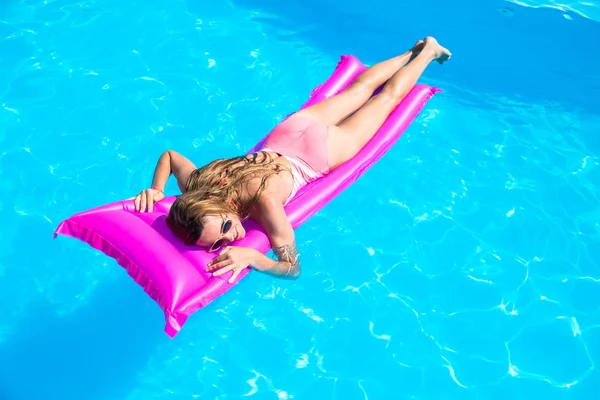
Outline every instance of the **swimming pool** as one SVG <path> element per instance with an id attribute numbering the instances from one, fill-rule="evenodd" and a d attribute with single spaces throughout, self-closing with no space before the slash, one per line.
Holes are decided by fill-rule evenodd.
<path id="1" fill-rule="evenodd" d="M 600 252 L 599 227 L 600 144 L 594 135 L 600 125 L 598 54 L 590 51 L 600 31 L 596 6 L 570 4 L 586 16 L 564 9 L 526 7 L 513 2 L 397 3 L 381 0 L 368 9 L 360 2 L 332 3 L 244 0 L 229 2 L 6 1 L 0 7 L 0 179 L 2 183 L 0 245 L 0 399 L 204 399 L 249 397 L 262 399 L 509 398 L 587 399 L 600 391 Z M 201 163 L 247 150 L 281 118 L 306 100 L 310 90 L 328 76 L 342 54 L 351 52 L 368 64 L 401 51 L 429 33 L 453 51 L 453 59 L 444 66 L 431 65 L 422 81 L 442 88 L 395 147 L 363 178 L 297 231 L 305 272 L 301 281 L 285 282 L 255 273 L 215 303 L 193 315 L 175 340 L 165 337 L 161 312 L 114 262 L 73 239 L 51 240 L 56 224 L 72 213 L 135 194 L 149 183 L 160 152 L 171 147 Z"/>

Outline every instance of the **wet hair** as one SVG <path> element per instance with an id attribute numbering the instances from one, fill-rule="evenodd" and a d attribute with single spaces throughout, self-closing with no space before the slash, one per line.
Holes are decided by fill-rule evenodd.
<path id="1" fill-rule="evenodd" d="M 201 237 L 204 227 L 205 217 L 210 216 L 229 214 L 237 215 L 241 220 L 246 219 L 264 191 L 269 178 L 283 171 L 290 171 L 278 164 L 272 163 L 273 159 L 267 152 L 261 151 L 247 156 L 219 159 L 193 171 L 190 175 L 186 184 L 186 192 L 179 196 L 172 205 L 166 220 L 167 225 L 174 233 L 188 245 L 195 243 Z M 261 177 L 260 184 L 253 197 L 248 201 L 243 202 L 242 195 L 245 186 L 252 178 Z"/>

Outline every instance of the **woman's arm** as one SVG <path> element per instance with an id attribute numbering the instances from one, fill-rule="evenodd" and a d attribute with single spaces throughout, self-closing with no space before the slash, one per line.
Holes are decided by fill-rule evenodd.
<path id="1" fill-rule="evenodd" d="M 152 186 L 162 191 L 163 191 L 171 174 L 175 175 L 178 185 L 178 186 L 182 193 L 185 193 L 186 184 L 189 176 L 196 168 L 196 167 L 190 160 L 178 153 L 172 150 L 168 150 L 161 155 L 156 166 L 152 182 Z"/>
<path id="2" fill-rule="evenodd" d="M 171 174 L 175 175 L 179 188 L 184 194 L 187 181 L 190 175 L 196 168 L 192 162 L 183 156 L 172 150 L 168 150 L 161 155 L 156 165 L 151 188 L 141 191 L 134 199 L 134 203 L 136 211 L 146 211 L 146 206 L 149 212 L 153 212 L 153 205 L 164 198 L 164 189 Z"/>
<path id="3" fill-rule="evenodd" d="M 265 256 L 258 259 L 254 267 L 258 270 L 291 279 L 297 279 L 300 275 L 300 268 L 299 253 L 296 244 L 294 230 L 285 212 L 283 205 L 275 198 L 268 196 L 263 196 L 257 205 L 259 213 L 259 222 L 266 232 L 269 237 L 273 251 L 277 259 L 277 262 Z"/>
<path id="4" fill-rule="evenodd" d="M 272 248 L 278 260 L 276 261 L 259 252 L 253 265 L 254 268 L 263 272 L 269 273 L 275 276 L 294 280 L 299 278 L 300 274 L 300 270 L 299 255 L 294 241 L 293 245 L 285 245 Z"/>
<path id="5" fill-rule="evenodd" d="M 228 279 L 231 284 L 243 269 L 250 266 L 259 271 L 268 273 L 286 279 L 298 279 L 300 275 L 300 267 L 299 256 L 295 241 L 294 231 L 280 202 L 276 200 L 263 196 L 257 205 L 257 220 L 266 231 L 268 235 L 277 260 L 273 260 L 255 249 L 236 246 L 228 246 L 216 257 L 208 263 L 206 271 L 217 277 L 232 270 L 234 274 Z"/>
<path id="6" fill-rule="evenodd" d="M 214 276 L 219 276 L 231 271 L 233 272 L 228 281 L 229 283 L 233 283 L 242 270 L 248 267 L 252 267 L 257 270 L 268 273 L 281 278 L 293 280 L 297 279 L 300 274 L 299 266 L 296 253 L 295 262 L 277 261 L 271 259 L 254 248 L 250 248 L 235 246 L 228 246 L 223 249 L 220 254 L 208 263 L 206 271 Z"/>

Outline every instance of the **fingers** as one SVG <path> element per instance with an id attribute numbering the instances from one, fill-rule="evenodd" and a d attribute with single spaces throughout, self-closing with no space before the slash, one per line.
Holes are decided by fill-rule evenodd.
<path id="1" fill-rule="evenodd" d="M 141 202 L 140 211 L 143 212 L 146 210 L 147 199 L 147 195 L 146 191 L 143 191 L 141 194 Z"/>
<path id="2" fill-rule="evenodd" d="M 231 260 L 227 259 L 221 261 L 212 263 L 212 261 L 206 270 L 207 272 L 211 272 L 217 270 L 226 266 L 232 263 Z"/>
<path id="3" fill-rule="evenodd" d="M 230 271 L 236 267 L 236 264 L 233 263 L 212 273 L 213 276 L 218 276 Z"/>
<path id="4" fill-rule="evenodd" d="M 235 256 L 230 252 L 235 246 L 228 246 L 223 249 L 219 255 L 211 260 L 207 265 L 206 271 L 210 273 L 214 276 L 219 276 L 224 274 L 230 271 L 234 271 L 228 281 L 229 284 L 233 283 L 238 277 L 241 272 L 248 265 L 241 265 L 235 261 Z"/>
<path id="5" fill-rule="evenodd" d="M 230 271 L 234 271 L 233 272 L 232 276 L 228 279 L 228 283 L 230 284 L 234 282 L 237 278 L 241 272 L 244 267 L 241 266 L 237 264 L 233 263 L 212 273 L 213 276 L 217 276 L 222 275 Z"/>
<path id="6" fill-rule="evenodd" d="M 211 272 L 228 265 L 234 263 L 234 261 L 229 253 L 231 247 L 225 247 L 219 255 L 208 262 L 206 271 Z"/>
<path id="7" fill-rule="evenodd" d="M 231 255 L 227 253 L 229 253 L 230 249 L 229 247 L 225 247 L 219 254 L 219 255 L 212 259 L 208 264 L 208 266 L 210 266 L 221 261 L 223 261 L 227 259 L 231 259 Z"/>
<path id="8" fill-rule="evenodd" d="M 143 191 L 135 197 L 134 203 L 135 207 L 135 210 L 141 212 L 145 212 L 147 207 L 147 212 L 152 212 L 155 201 L 154 194 L 152 189 L 148 189 Z"/>
<path id="9" fill-rule="evenodd" d="M 152 212 L 155 200 L 154 202 L 153 194 L 151 190 L 146 190 L 147 200 L 148 208 L 148 212 Z"/>
<path id="10" fill-rule="evenodd" d="M 221 253 L 210 261 L 208 262 L 207 266 L 210 266 L 208 267 L 215 265 L 220 262 L 226 260 L 231 257 L 227 254 L 229 251 L 229 247 L 225 247 L 221 252 Z"/>
<path id="11" fill-rule="evenodd" d="M 233 283 L 235 281 L 242 270 L 244 268 L 239 267 L 239 268 L 234 269 L 234 271 L 232 275 L 228 281 L 229 284 Z"/>

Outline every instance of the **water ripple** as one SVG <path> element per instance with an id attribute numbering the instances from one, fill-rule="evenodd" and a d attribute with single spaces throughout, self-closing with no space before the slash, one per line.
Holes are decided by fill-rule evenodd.
<path id="1" fill-rule="evenodd" d="M 552 0 L 545 0 L 541 1 L 537 0 L 505 0 L 524 7 L 541 8 L 553 8 L 565 12 L 565 18 L 570 19 L 567 12 L 572 12 L 593 20 L 600 22 L 600 6 L 594 2 L 586 1 L 579 1 L 566 3 L 564 2 L 559 2 Z"/>
<path id="2" fill-rule="evenodd" d="M 298 33 L 312 28 L 311 24 L 297 29 L 284 23 L 266 29 L 265 23 L 277 17 L 226 2 L 136 3 L 59 0 L 41 2 L 23 1 L 8 5 L 10 18 L 0 23 L 0 146 L 0 211 L 4 217 L 0 247 L 0 303 L 5 311 L 0 328 L 0 354 L 14 369 L 7 391 L 71 399 L 62 386 L 49 384 L 82 372 L 104 384 L 96 390 L 106 398 L 145 399 L 268 397 L 284 399 L 301 398 L 586 398 L 600 390 L 600 210 L 600 160 L 593 127 L 600 126 L 599 116 L 570 112 L 560 104 L 526 102 L 464 91 L 448 82 L 435 82 L 447 90 L 433 99 L 394 148 L 364 176 L 296 232 L 303 259 L 304 277 L 296 282 L 277 281 L 256 273 L 192 318 L 176 340 L 156 340 L 110 368 L 72 355 L 78 340 L 90 349 L 87 315 L 106 327 L 127 322 L 143 323 L 135 298 L 146 299 L 112 261 L 72 240 L 51 241 L 53 229 L 60 220 L 78 210 L 131 196 L 149 183 L 158 154 L 171 147 L 191 157 L 199 165 L 215 157 L 240 154 L 306 98 L 306 94 L 328 74 L 339 58 L 307 45 Z M 48 353 L 53 346 L 37 348 L 33 360 L 53 360 L 35 386 L 29 385 L 31 374 L 20 355 L 9 357 L 22 339 L 34 343 L 43 327 L 72 342 L 60 349 L 72 365 Z M 128 288 L 113 312 L 106 311 L 98 293 L 116 283 Z M 129 332 L 107 332 L 93 347 L 107 351 L 127 339 Z M 151 325 L 160 331 L 160 311 Z M 42 305 L 54 319 L 36 312 Z M 153 336 L 145 331 L 134 342 Z"/>

